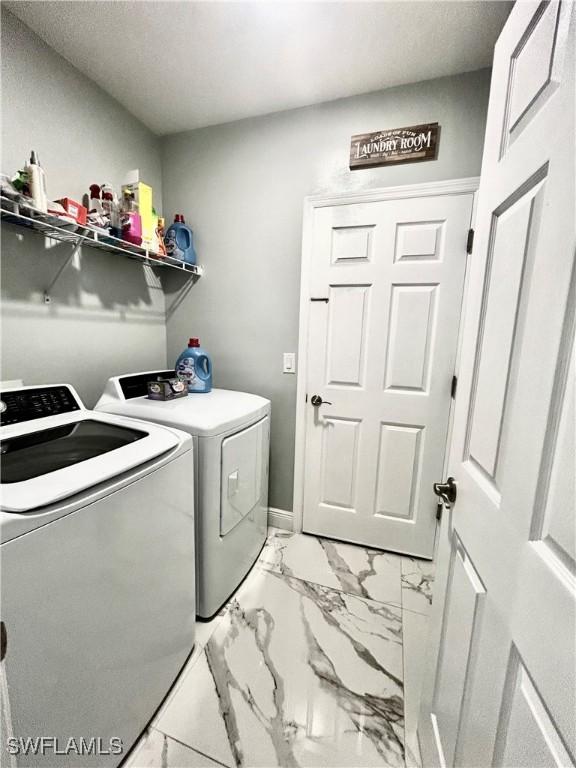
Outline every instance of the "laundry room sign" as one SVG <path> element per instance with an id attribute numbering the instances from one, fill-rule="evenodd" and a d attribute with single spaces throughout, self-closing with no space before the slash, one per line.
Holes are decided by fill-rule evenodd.
<path id="1" fill-rule="evenodd" d="M 382 166 L 396 163 L 429 160 L 435 159 L 437 154 L 439 131 L 439 123 L 431 123 L 364 134 L 354 135 L 351 140 L 350 155 L 350 169 Z"/>

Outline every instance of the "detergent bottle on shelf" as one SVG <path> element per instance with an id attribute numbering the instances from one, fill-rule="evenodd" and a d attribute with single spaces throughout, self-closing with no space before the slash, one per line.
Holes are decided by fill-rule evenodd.
<path id="1" fill-rule="evenodd" d="M 188 393 L 206 393 L 211 391 L 212 387 L 212 366 L 210 358 L 205 350 L 201 346 L 198 338 L 190 338 L 187 349 L 184 350 L 178 358 L 175 367 L 176 375 L 187 383 Z"/>
<path id="2" fill-rule="evenodd" d="M 174 221 L 167 230 L 164 239 L 167 254 L 169 257 L 176 258 L 190 264 L 196 264 L 196 255 L 193 244 L 193 231 L 186 225 L 182 214 L 176 214 Z"/>

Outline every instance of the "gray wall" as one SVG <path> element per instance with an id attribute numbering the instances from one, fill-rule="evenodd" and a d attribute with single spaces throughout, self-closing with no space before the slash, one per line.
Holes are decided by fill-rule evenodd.
<path id="1" fill-rule="evenodd" d="M 50 306 L 43 303 L 42 294 L 71 249 L 6 225 L 2 227 L 2 379 L 22 378 L 28 383 L 68 381 L 76 385 L 88 405 L 93 405 L 109 375 L 164 366 L 174 361 L 190 335 L 198 335 L 214 357 L 216 385 L 260 393 L 273 400 L 270 504 L 290 511 L 292 500 L 296 376 L 281 374 L 283 351 L 297 351 L 298 314 L 303 197 L 310 195 L 479 175 L 489 84 L 489 70 L 411 85 L 310 107 L 157 139 L 138 121 L 4 9 L 2 13 L 2 172 L 14 173 L 35 148 L 48 174 L 48 196 L 81 198 L 90 183 L 108 181 L 118 186 L 129 169 L 138 168 L 154 188 L 156 210 L 185 213 L 196 234 L 196 246 L 207 275 L 193 286 L 174 311 L 170 309 L 183 285 L 180 275 L 165 277 L 166 299 L 157 277 L 137 263 L 104 252 L 83 252 L 55 286 Z M 434 162 L 350 172 L 346 164 L 351 134 L 432 121 L 441 123 L 440 157 Z"/>
<path id="2" fill-rule="evenodd" d="M 139 264 L 119 256 L 86 249 L 79 256 L 77 265 L 68 268 L 54 290 L 50 306 L 43 304 L 42 293 L 70 252 L 71 248 L 3 224 L 2 229 L 2 379 L 22 378 L 28 383 L 72 382 L 89 405 L 93 405 L 109 375 L 164 366 L 166 361 L 165 298 L 157 278 Z M 80 201 L 90 182 L 109 182 L 120 186 L 127 171 L 139 167 L 145 180 L 154 187 L 156 208 L 161 208 L 161 165 L 158 139 L 117 103 L 44 43 L 9 12 L 2 10 L 2 172 L 12 174 L 22 166 L 32 148 L 36 149 L 47 174 L 48 193 L 52 200 L 66 195 Z"/>
<path id="3" fill-rule="evenodd" d="M 163 209 L 167 217 L 181 211 L 194 230 L 199 261 L 206 267 L 206 276 L 197 283 L 167 320 L 168 362 L 174 361 L 190 335 L 197 335 L 213 357 L 216 386 L 251 391 L 271 398 L 273 406 L 270 505 L 287 511 L 292 509 L 296 376 L 282 374 L 282 351 L 297 351 L 303 197 L 315 193 L 338 192 L 479 175 L 489 87 L 490 70 L 414 84 L 306 108 L 184 133 L 165 138 L 161 146 L 164 187 Z M 351 134 L 435 121 L 442 125 L 438 160 L 395 167 L 349 172 L 347 164 Z"/>

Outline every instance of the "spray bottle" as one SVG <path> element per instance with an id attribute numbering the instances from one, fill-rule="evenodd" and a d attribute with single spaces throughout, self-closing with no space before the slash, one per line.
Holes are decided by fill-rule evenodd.
<path id="1" fill-rule="evenodd" d="M 47 212 L 46 178 L 45 173 L 38 160 L 36 152 L 32 150 L 29 163 L 26 169 L 29 179 L 30 192 L 34 207 L 43 212 Z"/>

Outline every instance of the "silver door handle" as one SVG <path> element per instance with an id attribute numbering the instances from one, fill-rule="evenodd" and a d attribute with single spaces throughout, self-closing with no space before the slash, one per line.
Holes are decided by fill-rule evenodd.
<path id="1" fill-rule="evenodd" d="M 453 477 L 449 477 L 445 483 L 433 483 L 433 491 L 444 504 L 448 510 L 456 501 L 457 495 L 457 485 L 455 480 Z"/>
<path id="2" fill-rule="evenodd" d="M 318 407 L 324 404 L 325 405 L 332 405 L 332 403 L 328 401 L 323 400 L 321 396 L 319 395 L 313 395 L 311 398 L 311 403 L 314 407 Z"/>

